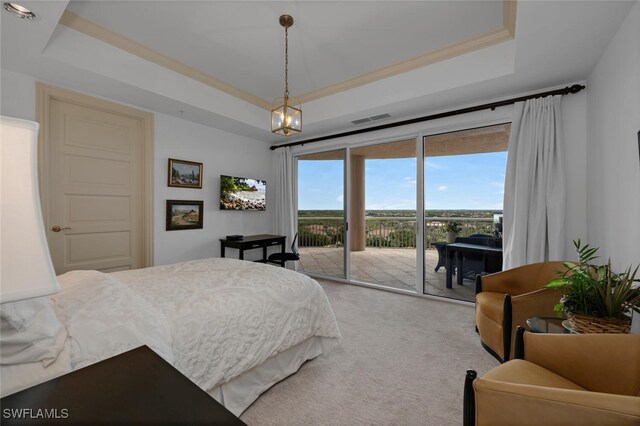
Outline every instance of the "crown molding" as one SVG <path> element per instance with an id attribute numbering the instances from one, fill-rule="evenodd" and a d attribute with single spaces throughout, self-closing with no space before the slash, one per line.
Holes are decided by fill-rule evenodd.
<path id="1" fill-rule="evenodd" d="M 212 76 L 172 58 L 133 40 L 99 25 L 72 12 L 66 10 L 60 20 L 61 24 L 137 56 L 190 78 L 198 81 L 240 99 L 267 110 L 271 110 L 271 103 L 261 98 L 230 85 Z"/>
<path id="2" fill-rule="evenodd" d="M 512 38 L 515 37 L 516 25 L 516 20 L 517 4 L 516 0 L 503 0 L 503 28 L 508 31 Z"/>
<path id="3" fill-rule="evenodd" d="M 439 49 L 424 54 L 347 80 L 313 91 L 304 94 L 298 97 L 302 103 L 307 102 L 331 95 L 380 80 L 400 74 L 420 68 L 474 51 L 510 40 L 514 37 L 505 29 L 500 29 Z"/>

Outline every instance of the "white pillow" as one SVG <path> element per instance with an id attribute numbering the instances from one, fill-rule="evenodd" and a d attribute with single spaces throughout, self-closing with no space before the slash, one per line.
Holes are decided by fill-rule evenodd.
<path id="1" fill-rule="evenodd" d="M 63 290 L 52 297 L 61 318 L 68 330 L 71 347 L 71 365 L 74 370 L 97 362 L 145 344 L 170 363 L 174 361 L 172 346 L 171 324 L 168 319 L 149 302 L 111 275 L 95 271 L 73 271 L 57 277 Z"/>
<path id="2" fill-rule="evenodd" d="M 45 367 L 53 362 L 63 348 L 67 335 L 66 329 L 58 318 L 48 296 L 0 304 L 0 364 L 5 365 L 41 362 Z"/>

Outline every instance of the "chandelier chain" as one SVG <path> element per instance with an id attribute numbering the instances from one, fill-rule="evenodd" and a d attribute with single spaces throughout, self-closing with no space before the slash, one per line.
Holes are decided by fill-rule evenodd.
<path id="1" fill-rule="evenodd" d="M 285 100 L 288 100 L 289 95 L 288 86 L 288 27 L 285 27 L 285 90 L 284 94 Z"/>
<path id="2" fill-rule="evenodd" d="M 290 99 L 289 95 L 288 74 L 289 57 L 288 46 L 288 29 L 293 25 L 294 19 L 289 15 L 281 15 L 279 19 L 280 25 L 284 28 L 285 32 L 284 73 L 284 97 L 273 100 L 271 114 L 271 129 L 273 133 L 285 136 L 289 136 L 293 134 L 297 134 L 301 132 L 302 118 L 302 111 L 299 101 L 294 97 Z M 289 105 L 290 101 L 294 105 Z"/>

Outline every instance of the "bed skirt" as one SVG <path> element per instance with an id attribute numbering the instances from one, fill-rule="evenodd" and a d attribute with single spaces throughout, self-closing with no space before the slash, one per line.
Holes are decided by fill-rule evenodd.
<path id="1" fill-rule="evenodd" d="M 208 391 L 211 396 L 223 405 L 236 416 L 240 416 L 260 395 L 272 386 L 297 371 L 303 363 L 318 356 L 323 353 L 327 352 L 338 343 L 335 338 L 313 336 L 298 344 L 268 359 L 263 363 L 241 374 L 228 382 L 217 385 Z"/>

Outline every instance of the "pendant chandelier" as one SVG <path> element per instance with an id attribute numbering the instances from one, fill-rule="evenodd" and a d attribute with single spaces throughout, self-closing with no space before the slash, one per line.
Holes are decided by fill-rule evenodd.
<path id="1" fill-rule="evenodd" d="M 294 19 L 289 15 L 282 15 L 279 19 L 279 24 L 285 28 L 285 85 L 284 96 L 273 101 L 271 113 L 271 128 L 273 133 L 288 136 L 300 133 L 302 125 L 302 113 L 300 103 L 296 98 L 289 96 L 288 85 L 288 29 L 293 25 Z"/>

